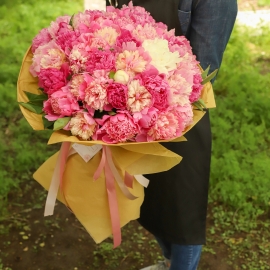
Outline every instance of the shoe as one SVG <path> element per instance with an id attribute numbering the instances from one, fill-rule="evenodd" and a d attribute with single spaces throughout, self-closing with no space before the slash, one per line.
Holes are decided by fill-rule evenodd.
<path id="1" fill-rule="evenodd" d="M 164 260 L 166 261 L 161 261 L 157 263 L 159 264 L 154 265 L 141 269 L 142 270 L 169 270 L 169 264 L 168 260 Z"/>

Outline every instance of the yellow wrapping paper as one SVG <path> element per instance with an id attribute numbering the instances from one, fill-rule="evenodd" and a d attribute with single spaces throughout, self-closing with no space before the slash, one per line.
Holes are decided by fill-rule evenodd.
<path id="1" fill-rule="evenodd" d="M 97 181 L 93 181 L 93 176 L 99 164 L 101 157 L 101 150 L 87 163 L 77 154 L 70 156 L 67 161 L 63 179 L 63 190 L 67 203 L 76 216 L 92 237 L 96 243 L 99 243 L 111 235 L 112 231 L 104 173 L 101 176 Z M 150 143 L 144 142 L 139 143 L 138 142 L 109 145 L 112 155 L 114 163 L 120 174 L 124 178 L 125 171 L 132 175 L 155 173 L 168 170 L 179 163 L 182 157 L 168 150 L 157 142 Z M 144 194 L 143 187 L 134 179 L 133 188 L 129 191 L 138 198 L 134 200 L 130 200 L 126 198 L 115 182 L 120 219 L 121 228 L 130 221 L 139 218 L 140 208 L 143 201 Z M 32 62 L 32 53 L 29 47 L 24 58 L 18 79 L 17 92 L 18 102 L 28 102 L 27 98 L 23 91 L 27 91 L 35 94 L 39 94 L 37 78 L 32 77 L 29 71 L 30 66 Z M 58 155 L 58 152 L 45 162 L 34 174 L 34 179 L 40 183 L 48 191 Z M 53 133 L 49 141 L 49 144 L 68 141 L 74 143 L 78 143 L 90 146 L 96 144 L 108 145 L 101 141 L 82 141 L 76 137 L 70 136 L 68 132 L 61 130 Z M 43 130 L 44 128 L 41 116 L 34 113 L 21 106 L 20 107 L 24 116 L 34 130 Z M 215 108 L 215 102 L 211 82 L 204 85 L 201 97 L 208 108 Z M 191 129 L 203 116 L 204 112 L 198 110 L 194 110 L 194 119 L 193 124 L 186 129 L 184 133 Z M 65 202 L 60 191 L 57 198 L 64 203 Z M 186 141 L 183 136 L 174 140 L 176 142 Z"/>

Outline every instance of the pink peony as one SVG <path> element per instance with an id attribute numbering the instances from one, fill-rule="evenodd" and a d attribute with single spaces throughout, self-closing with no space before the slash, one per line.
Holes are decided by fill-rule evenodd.
<path id="1" fill-rule="evenodd" d="M 130 111 L 134 113 L 135 112 L 139 112 L 143 110 L 143 109 L 151 106 L 152 104 L 152 96 L 147 90 L 144 86 L 140 85 L 140 84 L 139 80 L 133 80 L 128 86 L 128 97 L 127 106 Z"/>
<path id="2" fill-rule="evenodd" d="M 74 46 L 69 55 L 69 59 L 70 65 L 71 70 L 76 74 L 77 73 L 84 72 L 85 70 L 85 63 L 86 63 L 88 58 L 88 54 L 86 50 L 82 46 L 78 45 L 77 45 L 75 46 Z"/>
<path id="3" fill-rule="evenodd" d="M 121 47 L 122 47 L 122 44 L 128 42 L 133 42 L 135 43 L 137 47 L 141 46 L 141 42 L 139 41 L 133 36 L 132 35 L 130 31 L 123 29 L 122 28 L 121 33 L 117 38 L 116 41 L 116 46 Z"/>
<path id="4" fill-rule="evenodd" d="M 85 102 L 93 109 L 102 111 L 103 110 L 105 105 L 108 104 L 107 96 L 106 85 L 104 84 L 100 84 L 95 81 L 94 81 L 90 83 L 85 90 Z"/>
<path id="5" fill-rule="evenodd" d="M 48 26 L 48 31 L 52 37 L 53 38 L 55 39 L 57 36 L 58 30 L 59 32 L 60 24 L 62 23 L 69 24 L 71 17 L 69 16 L 62 16 L 58 17 L 55 21 L 51 22 L 51 24 L 49 28 Z"/>
<path id="6" fill-rule="evenodd" d="M 77 136 L 84 140 L 87 140 L 91 139 L 91 138 L 95 132 L 97 127 L 97 124 L 90 114 L 89 114 L 86 112 L 78 111 L 75 116 L 71 118 L 69 125 L 69 128 L 72 134 L 72 135 Z"/>
<path id="7" fill-rule="evenodd" d="M 158 69 L 153 68 L 141 74 L 141 79 L 142 77 L 143 84 L 147 90 L 151 93 L 153 100 L 153 106 L 160 110 L 164 110 L 163 111 L 167 109 L 169 105 L 168 101 L 169 91 L 169 86 L 167 81 L 166 80 L 166 76 L 163 74 L 159 74 L 157 70 Z"/>
<path id="8" fill-rule="evenodd" d="M 189 98 L 190 102 L 192 103 L 196 101 L 200 98 L 203 87 L 202 83 L 201 85 L 202 79 L 202 77 L 200 73 L 194 75 L 194 82 L 193 86 L 192 91 Z"/>
<path id="9" fill-rule="evenodd" d="M 108 101 L 112 106 L 112 107 L 116 109 L 120 109 L 124 110 L 126 109 L 127 101 L 127 86 L 123 84 L 113 82 L 115 83 L 111 83 L 107 88 Z"/>
<path id="10" fill-rule="evenodd" d="M 30 68 L 30 70 L 31 74 L 35 77 L 39 73 L 41 69 L 53 68 L 60 69 L 65 62 L 66 62 L 66 58 L 65 54 L 59 46 L 53 40 L 46 44 L 41 46 L 37 48 L 34 55 L 33 56 L 33 62 Z"/>
<path id="11" fill-rule="evenodd" d="M 40 31 L 38 35 L 36 35 L 32 42 L 32 52 L 35 53 L 35 52 L 38 47 L 48 43 L 52 40 L 52 38 L 48 31 L 49 30 L 45 28 Z"/>
<path id="12" fill-rule="evenodd" d="M 69 91 L 68 91 L 64 88 L 62 88 L 62 89 L 55 92 L 49 97 L 49 99 L 44 102 L 44 106 L 43 111 L 44 111 L 46 115 L 45 117 L 50 121 L 52 121 L 56 120 L 65 116 L 70 116 L 75 112 L 80 110 L 80 108 L 76 100 Z"/>
<path id="13" fill-rule="evenodd" d="M 90 77 L 88 74 L 76 74 L 72 76 L 70 83 L 70 91 L 75 98 L 83 100 L 85 96 L 85 88 L 87 87 L 87 83 L 85 80 L 85 76 L 89 76 Z"/>
<path id="14" fill-rule="evenodd" d="M 41 69 L 40 73 L 39 74 L 39 86 L 44 89 L 44 92 L 50 95 L 56 91 L 57 91 L 66 85 L 67 79 L 69 72 L 68 65 L 63 64 L 60 70 L 55 68 Z"/>
<path id="15" fill-rule="evenodd" d="M 117 56 L 116 63 L 116 69 L 119 70 L 123 70 L 127 72 L 127 73 L 131 75 L 136 75 L 134 74 L 139 73 L 145 71 L 146 67 L 146 66 L 148 63 L 148 59 L 145 59 L 141 54 L 139 50 L 132 51 L 130 50 L 125 50 Z M 136 49 L 136 45 L 134 42 L 135 47 Z"/>
<path id="16" fill-rule="evenodd" d="M 161 140 L 167 140 L 175 138 L 180 136 L 182 131 L 183 131 L 184 127 L 183 123 L 182 123 L 177 115 L 173 112 L 172 112 L 166 111 L 168 112 L 162 112 L 158 115 L 158 119 L 157 120 L 153 126 L 147 133 L 148 141 Z"/>
<path id="17" fill-rule="evenodd" d="M 105 70 L 110 71 L 114 69 L 115 65 L 115 56 L 113 52 L 109 51 L 105 51 L 96 49 L 92 49 L 89 53 L 88 51 L 88 58 L 86 63 L 85 64 L 85 69 L 86 71 L 91 73 L 95 70 Z"/>
<path id="18" fill-rule="evenodd" d="M 139 128 L 138 127 L 134 122 L 133 118 L 126 112 L 122 112 L 120 113 L 119 113 L 114 116 L 107 116 L 109 115 L 104 116 L 102 120 L 97 120 L 98 123 L 102 125 L 102 126 L 96 133 L 96 137 L 98 140 L 102 140 L 107 143 L 116 143 L 129 141 L 133 141 L 135 137 L 135 135 L 139 132 Z"/>
<path id="19" fill-rule="evenodd" d="M 58 43 L 64 52 L 65 50 L 68 55 L 73 46 L 73 44 L 76 40 L 78 36 L 78 35 L 69 24 L 63 22 L 59 24 L 59 28 L 57 34 L 56 39 L 57 45 Z"/>

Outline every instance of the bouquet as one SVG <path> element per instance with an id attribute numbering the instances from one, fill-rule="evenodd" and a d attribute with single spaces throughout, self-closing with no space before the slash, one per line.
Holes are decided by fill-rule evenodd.
<path id="1" fill-rule="evenodd" d="M 119 10 L 109 6 L 106 12 L 95 10 L 57 18 L 48 28 L 42 29 L 34 39 L 24 59 L 18 82 L 18 98 L 23 113 L 34 129 L 51 129 L 55 131 L 48 143 L 65 142 L 76 143 L 70 153 L 71 144 L 63 144 L 60 153 L 50 159 L 38 171 L 35 178 L 45 187 L 50 190 L 53 185 L 62 186 L 62 195 L 58 193 L 58 198 L 68 205 L 86 227 L 89 222 L 85 214 L 76 214 L 75 208 L 80 212 L 85 201 L 80 203 L 75 207 L 71 201 L 75 202 L 70 195 L 79 184 L 75 181 L 67 178 L 78 178 L 72 171 L 83 163 L 82 158 L 69 156 L 76 153 L 84 157 L 87 145 L 103 144 L 102 154 L 98 151 L 84 162 L 94 157 L 83 170 L 91 169 L 89 177 L 96 179 L 103 177 L 106 181 L 110 178 L 116 179 L 125 198 L 137 201 L 135 216 L 122 221 L 118 214 L 115 220 L 116 207 L 112 207 L 120 196 L 114 189 L 109 191 L 108 186 L 112 186 L 113 180 L 106 183 L 109 197 L 109 213 L 112 223 L 105 237 L 113 231 L 114 235 L 119 234 L 120 223 L 116 227 L 117 219 L 126 224 L 130 219 L 138 218 L 138 209 L 142 201 L 136 197 L 143 197 L 139 184 L 139 196 L 130 195 L 131 184 L 133 176 L 139 175 L 167 170 L 180 162 L 181 158 L 155 142 L 177 140 L 185 140 L 181 136 L 191 128 L 203 115 L 204 107 L 215 107 L 210 83 L 207 84 L 215 74 L 207 76 L 208 70 L 202 72 L 187 39 L 182 36 L 174 36 L 174 30 L 167 31 L 167 25 L 155 21 L 143 7 L 134 7 L 131 3 Z M 58 171 L 53 170 L 57 161 L 57 155 L 62 165 L 57 165 Z M 163 164 L 156 165 L 158 158 Z M 92 147 L 87 153 L 95 151 Z M 103 240 L 103 234 L 97 241 Z M 101 208 L 95 205 L 93 209 Z M 104 168 L 105 174 L 101 173 Z"/>

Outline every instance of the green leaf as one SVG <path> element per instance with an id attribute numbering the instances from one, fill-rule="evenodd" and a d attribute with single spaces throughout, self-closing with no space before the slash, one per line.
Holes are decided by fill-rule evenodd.
<path id="1" fill-rule="evenodd" d="M 202 81 L 202 85 L 203 85 L 212 80 L 216 75 L 218 71 L 218 69 L 215 70 Z"/>
<path id="2" fill-rule="evenodd" d="M 207 76 L 210 69 L 210 65 L 203 71 L 202 76 L 202 77 L 204 80 Z"/>
<path id="3" fill-rule="evenodd" d="M 109 78 L 112 79 L 114 78 L 115 72 L 113 71 L 112 70 L 109 74 Z"/>
<path id="4" fill-rule="evenodd" d="M 109 112 L 107 113 L 112 116 L 116 115 L 116 112 L 111 111 Z"/>
<path id="5" fill-rule="evenodd" d="M 30 111 L 31 111 L 37 114 L 41 114 L 43 112 L 42 108 L 43 110 L 43 106 L 41 106 L 29 103 L 19 102 L 20 105 L 24 107 Z"/>
<path id="6" fill-rule="evenodd" d="M 71 118 L 72 117 L 63 117 L 65 118 L 60 118 L 55 121 L 54 123 L 53 130 L 59 130 L 63 128 L 67 125 Z"/>
<path id="7" fill-rule="evenodd" d="M 207 108 L 203 100 L 201 99 L 198 100 L 192 104 L 197 108 L 197 109 L 201 111 L 205 111 Z"/>
<path id="8" fill-rule="evenodd" d="M 30 102 L 40 101 L 44 102 L 43 101 L 48 99 L 48 96 L 47 95 L 43 93 L 38 95 L 36 94 L 31 93 L 26 91 L 23 92 L 25 93 L 27 97 Z"/>
<path id="9" fill-rule="evenodd" d="M 46 119 L 44 115 L 42 116 L 43 124 L 45 129 L 53 129 L 53 126 L 55 121 L 50 121 Z"/>
<path id="10" fill-rule="evenodd" d="M 70 19 L 69 24 L 69 25 L 73 27 L 73 22 L 74 14 L 73 14 Z"/>

